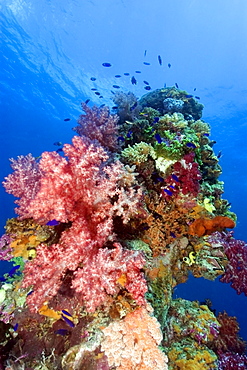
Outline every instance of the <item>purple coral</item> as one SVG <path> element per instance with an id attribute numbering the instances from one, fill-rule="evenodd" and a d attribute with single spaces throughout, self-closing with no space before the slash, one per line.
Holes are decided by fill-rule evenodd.
<path id="1" fill-rule="evenodd" d="M 115 150 L 117 147 L 117 132 L 118 130 L 117 125 L 118 119 L 119 119 L 117 115 L 110 115 L 108 107 L 99 108 L 95 105 L 92 109 L 83 102 L 81 105 L 86 114 L 80 115 L 78 122 L 79 126 L 77 126 L 73 129 L 81 136 L 86 136 L 92 140 L 96 140 L 104 147 L 110 150 Z"/>
<path id="2" fill-rule="evenodd" d="M 231 283 L 231 287 L 237 291 L 237 295 L 243 293 L 247 296 L 247 245 L 244 241 L 233 239 L 233 232 L 224 233 L 216 232 L 207 238 L 209 242 L 213 247 L 216 245 L 222 245 L 225 253 L 230 263 L 226 267 L 225 272 L 219 281 L 226 283 Z"/>
<path id="3" fill-rule="evenodd" d="M 11 255 L 12 250 L 10 246 L 10 244 L 12 241 L 12 240 L 10 236 L 11 235 L 5 234 L 1 236 L 0 241 L 0 260 L 7 260 L 7 261 L 14 257 Z"/>
<path id="4" fill-rule="evenodd" d="M 225 353 L 221 354 L 220 355 L 219 357 L 218 370 L 245 370 L 247 367 L 247 359 L 246 355 L 242 354 L 234 354 L 230 352 Z"/>

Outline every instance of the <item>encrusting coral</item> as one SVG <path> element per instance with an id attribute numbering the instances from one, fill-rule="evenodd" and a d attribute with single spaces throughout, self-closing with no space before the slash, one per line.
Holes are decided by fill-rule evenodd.
<path id="1" fill-rule="evenodd" d="M 64 144 L 61 152 L 45 152 L 37 159 L 30 154 L 10 160 L 13 172 L 5 178 L 3 184 L 7 192 L 17 197 L 17 217 L 7 221 L 4 234 L 0 240 L 0 259 L 12 262 L 14 267 L 0 279 L 0 368 L 17 368 L 59 370 L 152 370 L 212 369 L 229 370 L 231 361 L 242 370 L 247 362 L 244 342 L 237 336 L 237 322 L 223 313 L 217 317 L 207 304 L 173 298 L 174 287 L 187 280 L 189 273 L 212 280 L 219 276 L 222 282 L 230 283 L 238 294 L 247 293 L 247 247 L 245 242 L 235 239 L 227 229 L 236 227 L 236 215 L 231 211 L 229 202 L 221 198 L 224 191 L 223 182 L 218 180 L 222 170 L 213 149 L 214 141 L 210 139 L 210 126 L 201 119 L 203 106 L 185 91 L 172 87 L 154 90 L 139 99 L 132 93 L 118 93 L 114 95 L 114 114 L 106 107 L 90 107 L 83 102 L 84 113 L 79 118 L 71 144 Z"/>

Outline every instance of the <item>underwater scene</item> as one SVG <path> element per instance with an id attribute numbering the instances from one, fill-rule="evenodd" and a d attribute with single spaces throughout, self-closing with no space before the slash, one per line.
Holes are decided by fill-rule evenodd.
<path id="1" fill-rule="evenodd" d="M 246 176 L 247 162 L 247 108 L 246 104 L 247 6 L 246 1 L 160 0 L 53 0 L 2 0 L 0 5 L 1 29 L 1 153 L 0 314 L 0 369 L 59 370 L 247 370 L 247 234 L 246 230 L 247 186 Z"/>

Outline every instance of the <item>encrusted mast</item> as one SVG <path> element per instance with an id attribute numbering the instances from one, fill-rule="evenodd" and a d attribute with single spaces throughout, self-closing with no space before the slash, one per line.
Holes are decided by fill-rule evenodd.
<path id="1" fill-rule="evenodd" d="M 14 172 L 5 178 L 3 184 L 7 192 L 18 198 L 16 212 L 19 217 L 7 220 L 6 233 L 0 238 L 0 258 L 14 263 L 12 270 L 2 278 L 0 293 L 1 324 L 0 369 L 124 370 L 207 369 L 231 370 L 231 364 L 236 364 L 235 369 L 246 369 L 245 344 L 238 335 L 238 325 L 235 319 L 222 312 L 216 317 L 209 301 L 203 302 L 172 299 L 173 287 L 186 281 L 190 272 L 195 276 L 213 280 L 220 275 L 222 282 L 230 283 L 237 292 L 247 294 L 247 244 L 234 238 L 233 233 L 227 230 L 235 227 L 236 215 L 229 210 L 230 204 L 222 198 L 224 184 L 217 179 L 221 173 L 218 157 L 214 154 L 209 125 L 201 119 L 203 106 L 186 92 L 173 88 L 164 88 L 148 93 L 139 100 L 131 93 L 116 93 L 113 100 L 117 107 L 114 116 L 107 107 L 99 108 L 81 104 L 85 114 L 80 116 L 72 144 L 63 145 L 63 153 L 44 152 L 38 160 L 30 154 L 11 160 Z"/>

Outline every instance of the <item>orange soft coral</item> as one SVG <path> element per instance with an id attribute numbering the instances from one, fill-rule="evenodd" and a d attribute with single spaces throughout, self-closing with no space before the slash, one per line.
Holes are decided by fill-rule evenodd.
<path id="1" fill-rule="evenodd" d="M 113 322 L 106 328 L 103 331 L 105 337 L 101 345 L 101 349 L 105 352 L 110 366 L 115 366 L 117 370 L 152 370 L 154 369 L 167 370 L 167 358 L 158 347 L 162 339 L 162 336 L 159 323 L 158 323 L 157 319 L 149 315 L 145 308 L 139 308 L 134 311 L 127 314 L 123 320 Z"/>
<path id="2" fill-rule="evenodd" d="M 188 233 L 191 235 L 200 237 L 204 235 L 209 235 L 216 231 L 221 231 L 226 228 L 234 228 L 235 226 L 235 222 L 231 219 L 229 217 L 221 216 L 217 216 L 211 219 L 201 218 L 195 220 L 189 227 Z"/>

